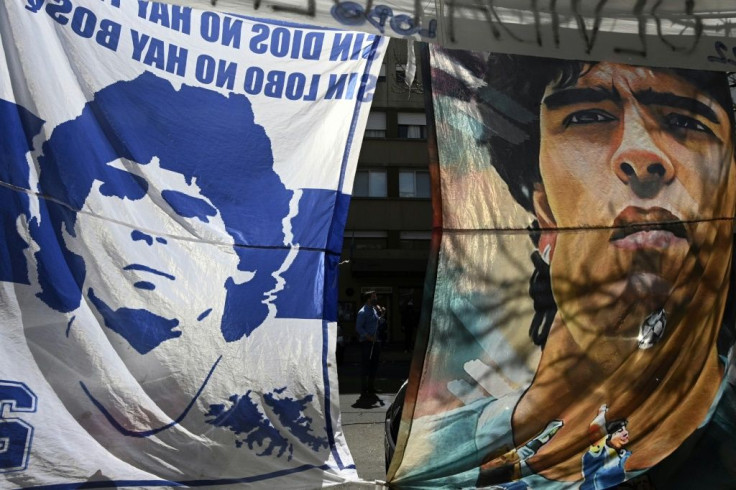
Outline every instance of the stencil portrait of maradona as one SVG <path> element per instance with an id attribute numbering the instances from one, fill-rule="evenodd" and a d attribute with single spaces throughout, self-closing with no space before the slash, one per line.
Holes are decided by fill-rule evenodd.
<path id="1" fill-rule="evenodd" d="M 299 317 L 319 325 L 310 341 L 321 346 L 324 287 L 324 249 L 298 249 L 308 222 L 313 236 L 323 190 L 288 190 L 275 171 L 271 142 L 263 126 L 256 123 L 251 103 L 244 95 L 218 93 L 185 85 L 180 87 L 146 72 L 131 81 L 120 81 L 97 92 L 77 117 L 52 128 L 33 154 L 38 173 L 37 193 L 4 188 L 3 192 L 20 203 L 3 215 L 5 233 L 23 238 L 8 243 L 3 277 L 20 310 L 18 321 L 36 365 L 66 410 L 84 430 L 116 458 L 157 477 L 169 479 L 242 477 L 245 457 L 273 458 L 273 468 L 282 468 L 290 462 L 322 464 L 329 458 L 328 429 L 321 423 L 324 401 L 305 391 L 293 392 L 278 379 L 280 372 L 296 372 L 303 357 L 285 355 Z M 22 168 L 7 158 L 5 183 Z M 322 347 L 313 349 L 319 364 Z M 295 318 L 295 301 L 303 303 Z M 252 470 L 268 471 L 267 465 Z"/>

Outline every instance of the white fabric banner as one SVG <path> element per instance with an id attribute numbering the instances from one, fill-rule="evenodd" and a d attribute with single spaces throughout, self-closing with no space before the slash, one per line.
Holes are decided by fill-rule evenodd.
<path id="1" fill-rule="evenodd" d="M 353 0 L 163 0 L 169 3 L 190 7 L 292 20 L 327 26 L 361 30 L 393 37 L 409 38 L 442 45 L 448 48 L 521 54 L 579 60 L 608 60 L 631 64 L 727 71 L 733 71 L 736 66 L 736 41 L 733 27 L 736 16 L 733 0 L 585 0 L 434 0 L 427 2 L 412 0 L 388 0 L 362 2 Z M 44 0 L 25 0 L 31 5 L 42 4 Z"/>
<path id="2" fill-rule="evenodd" d="M 250 485 L 277 488 L 313 488 L 358 478 L 340 427 L 334 357 L 337 266 L 355 167 L 386 40 L 377 36 L 254 19 L 130 0 L 53 0 L 30 3 L 12 0 L 0 2 L 0 407 L 0 487 L 132 487 Z"/>

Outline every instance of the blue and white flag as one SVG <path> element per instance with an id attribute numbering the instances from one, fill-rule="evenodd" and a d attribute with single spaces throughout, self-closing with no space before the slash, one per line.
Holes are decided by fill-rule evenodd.
<path id="1" fill-rule="evenodd" d="M 334 357 L 337 268 L 345 219 L 363 131 L 384 48 L 384 40 L 376 36 L 245 18 L 163 4 L 126 0 L 13 0 L 0 3 L 0 428 L 0 488 L 48 485 L 104 487 L 212 486 L 245 483 L 282 488 L 311 488 L 358 478 L 340 427 Z"/>

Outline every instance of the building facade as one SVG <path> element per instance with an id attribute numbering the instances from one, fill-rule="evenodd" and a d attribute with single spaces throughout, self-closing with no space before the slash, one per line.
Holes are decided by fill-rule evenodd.
<path id="1" fill-rule="evenodd" d="M 376 290 L 380 304 L 387 308 L 388 327 L 387 342 L 411 346 L 407 338 L 415 335 L 430 245 L 432 217 L 424 92 L 418 49 L 414 56 L 417 64 L 416 76 L 410 87 L 407 83 L 407 43 L 403 40 L 392 39 L 388 47 L 375 93 L 359 160 L 343 244 L 338 287 L 338 322 L 345 337 L 351 340 L 355 335 L 355 317 L 362 304 L 360 298 L 363 291 Z"/>

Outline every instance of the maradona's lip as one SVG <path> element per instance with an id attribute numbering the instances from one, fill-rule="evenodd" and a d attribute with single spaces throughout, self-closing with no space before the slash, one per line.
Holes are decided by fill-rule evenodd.
<path id="1" fill-rule="evenodd" d="M 688 240 L 688 232 L 681 219 L 666 209 L 659 207 L 654 207 L 646 209 L 629 205 L 615 219 L 613 223 L 614 228 L 609 241 L 616 247 L 630 250 L 647 249 L 662 249 L 667 248 L 675 243 Z"/>

